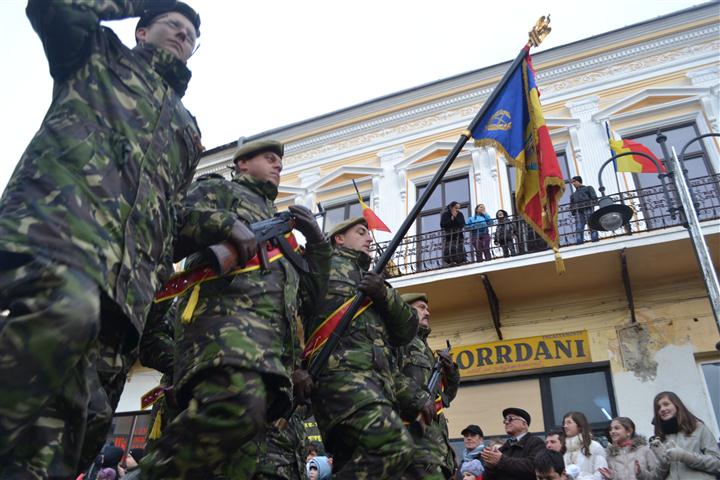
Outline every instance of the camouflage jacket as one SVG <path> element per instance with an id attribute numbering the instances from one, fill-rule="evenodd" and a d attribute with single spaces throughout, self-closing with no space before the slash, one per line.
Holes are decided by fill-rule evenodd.
<path id="1" fill-rule="evenodd" d="M 264 272 L 260 269 L 223 277 L 201 284 L 199 298 L 190 323 L 184 324 L 179 320 L 192 293 L 188 291 L 178 299 L 176 326 L 175 386 L 180 391 L 196 374 L 218 365 L 230 365 L 275 376 L 273 383 L 283 395 L 277 395 L 277 409 L 285 409 L 292 398 L 290 375 L 301 353 L 297 316 L 312 316 L 318 299 L 324 294 L 327 282 L 331 251 L 328 242 L 308 245 L 304 253 L 310 269 L 310 274 L 299 274 L 287 259 L 282 258 L 269 264 L 269 271 Z M 269 182 L 261 182 L 247 175 L 239 175 L 231 181 L 216 177 L 199 180 L 192 185 L 184 202 L 189 207 L 184 212 L 179 242 L 191 239 L 200 243 L 210 243 L 227 237 L 222 234 L 238 217 L 250 223 L 270 218 L 277 212 L 273 202 L 277 194 L 277 187 Z M 187 259 L 186 269 L 207 263 L 206 253 L 195 253 Z M 209 240 L 203 240 L 203 231 L 207 231 Z"/>
<path id="2" fill-rule="evenodd" d="M 402 346 L 413 339 L 417 331 L 418 319 L 414 309 L 407 304 L 393 288 L 387 287 L 387 311 L 380 311 L 374 306 L 365 311 L 353 321 L 317 379 L 312 398 L 313 412 L 323 435 L 338 422 L 365 406 L 374 403 L 383 403 L 394 406 L 395 398 L 393 386 L 393 347 Z M 357 293 L 357 287 L 370 264 L 370 258 L 364 253 L 337 246 L 333 254 L 327 291 L 319 313 L 310 324 L 305 325 L 306 337 L 336 309 Z"/>
<path id="3" fill-rule="evenodd" d="M 421 326 L 418 331 L 418 335 L 406 346 L 401 348 L 398 357 L 400 372 L 396 377 L 397 402 L 400 413 L 406 420 L 413 420 L 418 412 L 429 398 L 430 394 L 427 388 L 436 359 L 435 355 L 427 343 L 427 339 L 430 333 L 430 328 Z M 428 426 L 422 438 L 414 438 L 416 445 L 415 463 L 426 464 L 436 464 L 444 466 L 450 471 L 454 470 L 454 459 L 452 447 L 449 445 L 447 423 L 444 413 L 440 413 L 432 424 Z M 455 397 L 458 390 L 460 377 L 458 366 L 454 364 L 453 374 L 449 376 L 443 375 L 444 391 L 440 394 L 445 404 L 449 404 Z"/>
<path id="4" fill-rule="evenodd" d="M 143 3 L 129 0 L 29 0 L 27 15 L 42 41 L 54 81 L 53 100 L 45 119 L 20 160 L 0 201 L 0 250 L 40 256 L 77 268 L 93 279 L 107 296 L 114 301 L 140 334 L 154 293 L 171 272 L 171 258 L 176 206 L 191 180 L 200 155 L 199 131 L 194 119 L 180 102 L 190 77 L 189 70 L 169 53 L 146 44 L 128 50 L 111 30 L 100 25 L 100 21 L 136 16 Z"/>

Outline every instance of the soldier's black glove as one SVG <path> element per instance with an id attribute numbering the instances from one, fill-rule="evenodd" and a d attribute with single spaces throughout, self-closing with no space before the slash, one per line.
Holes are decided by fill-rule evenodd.
<path id="1" fill-rule="evenodd" d="M 359 290 L 371 298 L 376 305 L 380 307 L 387 307 L 387 289 L 383 277 L 371 271 L 368 271 L 365 275 L 358 286 Z"/>
<path id="2" fill-rule="evenodd" d="M 258 246 L 255 236 L 253 233 L 242 221 L 236 220 L 233 225 L 228 241 L 231 242 L 238 252 L 238 260 L 237 264 L 240 266 L 244 266 L 250 259 L 256 255 Z"/>
<path id="3" fill-rule="evenodd" d="M 300 205 L 293 205 L 288 207 L 288 209 L 294 216 L 296 228 L 303 234 L 309 244 L 315 244 L 323 242 L 325 238 L 316 221 L 311 211 L 305 207 Z"/>
<path id="4" fill-rule="evenodd" d="M 314 385 L 311 377 L 307 370 L 301 369 L 297 369 L 293 371 L 292 378 L 294 398 L 297 405 L 307 405 L 309 403 Z"/>
<path id="5" fill-rule="evenodd" d="M 436 413 L 435 407 L 435 403 L 433 398 L 428 398 L 428 399 L 420 411 L 418 421 L 422 422 L 425 426 L 429 426 L 434 418 Z"/>
<path id="6" fill-rule="evenodd" d="M 454 371 L 454 366 L 453 361 L 450 354 L 447 350 L 442 350 L 437 352 L 441 365 L 444 376 L 451 376 Z"/>

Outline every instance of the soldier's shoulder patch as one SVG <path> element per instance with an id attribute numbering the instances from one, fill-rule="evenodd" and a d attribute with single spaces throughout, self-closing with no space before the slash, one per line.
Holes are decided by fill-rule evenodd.
<path id="1" fill-rule="evenodd" d="M 225 178 L 223 175 L 216 173 L 208 173 L 197 177 L 196 181 L 202 181 L 212 179 L 218 179 L 225 180 Z"/>

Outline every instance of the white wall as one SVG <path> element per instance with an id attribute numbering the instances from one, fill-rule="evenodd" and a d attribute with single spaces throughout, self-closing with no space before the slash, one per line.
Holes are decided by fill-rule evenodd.
<path id="1" fill-rule="evenodd" d="M 639 433 L 648 437 L 653 435 L 653 428 L 651 422 L 653 415 L 652 398 L 661 391 L 672 391 L 678 395 L 692 413 L 705 422 L 708 427 L 713 431 L 716 437 L 720 435 L 717 425 L 711 421 L 713 417 L 710 408 L 711 404 L 709 400 L 701 372 L 696 362 L 691 345 L 669 345 L 659 350 L 655 355 L 655 360 L 658 364 L 656 377 L 652 380 L 643 382 L 633 372 L 625 372 L 613 374 L 613 378 L 618 414 L 632 419 L 635 423 Z"/>

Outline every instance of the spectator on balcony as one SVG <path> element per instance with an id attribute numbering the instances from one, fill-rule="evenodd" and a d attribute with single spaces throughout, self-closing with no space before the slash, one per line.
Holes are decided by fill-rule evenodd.
<path id="1" fill-rule="evenodd" d="M 465 220 L 464 216 L 460 210 L 460 204 L 456 201 L 452 201 L 441 215 L 441 222 L 440 222 L 444 237 L 443 256 L 446 265 L 452 266 L 467 262 L 464 248 L 464 238 L 463 229 L 465 226 Z"/>
<path id="2" fill-rule="evenodd" d="M 570 209 L 573 216 L 575 216 L 577 244 L 582 244 L 584 241 L 584 232 L 588 219 L 593 212 L 594 207 L 597 203 L 597 196 L 593 187 L 589 185 L 583 185 L 582 177 L 578 176 L 574 176 L 571 181 L 575 191 L 571 194 Z M 595 242 L 598 241 L 598 231 L 590 229 L 591 241 Z"/>
<path id="3" fill-rule="evenodd" d="M 490 247 L 490 243 L 491 237 L 489 227 L 493 225 L 493 219 L 486 211 L 485 204 L 478 204 L 475 209 L 475 214 L 469 218 L 465 223 L 470 229 L 472 244 L 474 248 L 475 261 L 479 262 L 483 260 L 491 260 L 492 258 Z"/>
<path id="4" fill-rule="evenodd" d="M 501 209 L 496 212 L 497 225 L 494 236 L 494 244 L 501 246 L 505 258 L 516 254 L 514 243 L 514 239 L 518 236 L 515 227 L 514 222 L 509 219 L 508 213 L 505 210 Z"/>

